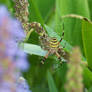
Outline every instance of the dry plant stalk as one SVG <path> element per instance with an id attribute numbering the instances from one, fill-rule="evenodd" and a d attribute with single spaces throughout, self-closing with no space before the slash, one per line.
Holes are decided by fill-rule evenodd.
<path id="1" fill-rule="evenodd" d="M 28 15 L 29 15 L 28 8 L 29 5 L 28 0 L 14 0 L 15 6 L 15 15 L 20 22 L 21 22 L 23 27 L 26 32 L 28 32 L 29 28 L 29 24 Z"/>
<path id="2" fill-rule="evenodd" d="M 83 82 L 82 84 L 83 79 L 82 74 L 83 70 L 81 64 L 81 56 L 80 49 L 78 47 L 74 47 L 76 48 L 73 48 L 72 53 L 70 55 L 68 66 L 67 77 L 66 75 L 67 79 L 65 86 L 66 92 L 83 92 Z"/>

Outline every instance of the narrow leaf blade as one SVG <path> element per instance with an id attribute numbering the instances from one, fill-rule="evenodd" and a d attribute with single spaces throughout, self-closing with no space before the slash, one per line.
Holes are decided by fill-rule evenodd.
<path id="1" fill-rule="evenodd" d="M 50 72 L 49 73 L 49 69 L 47 72 L 47 76 L 49 88 L 49 92 L 58 92 L 56 87 L 52 76 Z"/>
<path id="2" fill-rule="evenodd" d="M 92 46 L 92 23 L 85 20 L 83 20 L 82 23 L 82 36 L 84 49 L 86 58 L 87 58 L 88 65 L 92 70 L 92 50 L 91 52 Z"/>
<path id="3" fill-rule="evenodd" d="M 42 49 L 41 48 L 40 46 L 32 44 L 25 43 L 21 43 L 23 44 L 20 44 L 20 46 L 24 51 L 25 52 L 29 54 L 32 54 L 41 56 L 45 56 L 46 53 L 47 52 Z"/>

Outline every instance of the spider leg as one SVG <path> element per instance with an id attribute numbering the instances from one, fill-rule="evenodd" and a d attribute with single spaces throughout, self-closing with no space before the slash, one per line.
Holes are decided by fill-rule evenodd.
<path id="1" fill-rule="evenodd" d="M 55 53 L 59 60 L 62 65 L 62 60 L 60 54 L 56 51 Z"/>
<path id="2" fill-rule="evenodd" d="M 62 56 L 66 54 L 65 53 L 63 49 L 65 47 L 59 47 L 57 52 Z"/>
<path id="3" fill-rule="evenodd" d="M 63 50 L 64 49 L 59 47 L 57 52 L 61 55 L 59 56 L 61 56 L 66 60 L 70 59 L 69 58 L 69 53 Z"/>
<path id="4" fill-rule="evenodd" d="M 50 53 L 50 49 L 48 52 L 43 58 L 41 62 L 43 65 L 45 61 L 48 57 Z"/>
<path id="5" fill-rule="evenodd" d="M 61 38 L 59 42 L 59 44 L 62 40 L 64 36 L 64 22 L 63 24 L 63 30 Z"/>

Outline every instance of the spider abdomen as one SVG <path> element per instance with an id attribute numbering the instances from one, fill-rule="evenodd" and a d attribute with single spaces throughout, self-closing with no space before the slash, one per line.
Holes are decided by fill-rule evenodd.
<path id="1" fill-rule="evenodd" d="M 59 43 L 56 38 L 51 38 L 49 44 L 50 48 L 58 48 L 59 44 Z"/>

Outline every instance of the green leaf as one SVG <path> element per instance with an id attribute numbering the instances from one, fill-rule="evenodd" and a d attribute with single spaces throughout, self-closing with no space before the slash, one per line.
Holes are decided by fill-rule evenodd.
<path id="1" fill-rule="evenodd" d="M 86 67 L 82 68 L 85 70 L 83 72 L 84 84 L 86 88 L 90 88 L 92 85 L 92 72 Z"/>
<path id="2" fill-rule="evenodd" d="M 87 0 L 83 1 L 85 0 L 72 0 L 74 1 L 68 0 L 56 0 L 56 6 L 57 10 L 56 8 L 56 13 L 59 15 L 55 17 L 57 17 L 56 20 L 57 18 L 56 24 L 60 22 L 57 22 L 61 19 L 59 17 L 61 14 L 61 16 L 73 13 L 76 14 L 89 18 L 90 17 L 88 5 Z M 67 19 L 61 20 L 64 21 L 64 25 L 65 39 L 66 40 L 72 45 L 75 46 L 75 45 L 80 46 L 82 51 L 83 51 L 82 34 L 81 36 L 81 21 L 77 19 L 73 19 L 69 18 Z M 63 30 L 55 30 L 59 35 L 62 31 Z"/>
<path id="3" fill-rule="evenodd" d="M 36 21 L 41 23 L 42 25 L 44 22 L 44 21 L 42 17 L 36 2 L 35 0 L 29 0 L 30 7 L 29 8 L 29 12 L 30 14 L 29 15 L 30 21 Z"/>
<path id="4" fill-rule="evenodd" d="M 88 92 L 92 92 L 92 87 L 90 87 L 88 91 Z"/>
<path id="5" fill-rule="evenodd" d="M 30 89 L 32 89 L 32 92 L 48 92 L 48 88 L 42 87 L 38 87 L 41 85 L 38 86 Z"/>
<path id="6" fill-rule="evenodd" d="M 91 70 L 92 68 L 92 50 L 91 52 L 92 46 L 92 23 L 85 20 L 83 20 L 82 25 L 82 33 L 83 43 L 85 54 L 88 64 L 88 65 L 90 68 Z"/>
<path id="7" fill-rule="evenodd" d="M 41 50 L 41 47 L 33 44 L 23 43 L 21 43 L 20 46 L 24 51 L 25 52 L 32 55 L 32 54 L 41 56 L 45 56 L 46 52 L 46 50 L 45 52 L 42 48 Z"/>
<path id="8" fill-rule="evenodd" d="M 56 87 L 52 76 L 50 72 L 49 71 L 48 69 L 47 73 L 47 77 L 49 88 L 49 92 L 58 92 Z"/>
<path id="9" fill-rule="evenodd" d="M 91 19 L 92 21 L 92 11 L 91 13 L 92 9 L 92 0 L 88 0 L 88 2 L 90 13 Z"/>
<path id="10" fill-rule="evenodd" d="M 51 14 L 54 9 L 53 9 L 55 5 L 55 0 L 35 0 L 37 3 L 37 5 L 42 16 L 45 21 L 47 21 L 47 20 Z M 47 6 L 48 6 L 48 7 L 47 8 Z"/>

